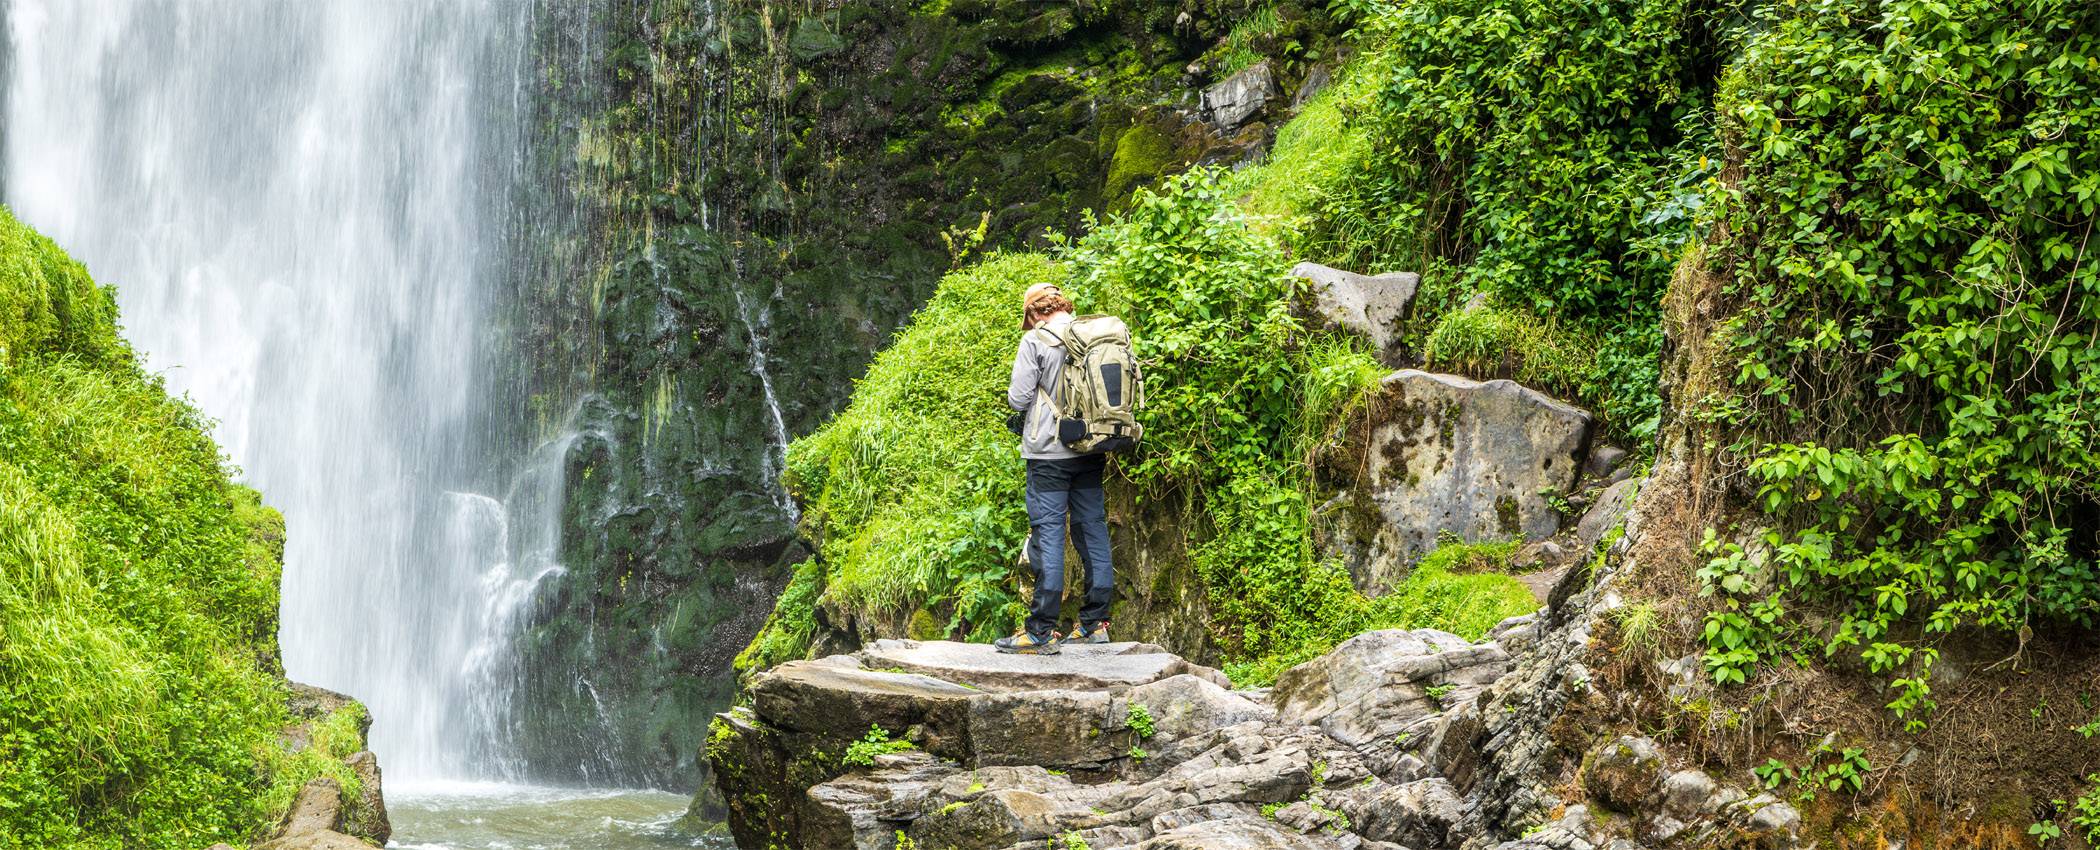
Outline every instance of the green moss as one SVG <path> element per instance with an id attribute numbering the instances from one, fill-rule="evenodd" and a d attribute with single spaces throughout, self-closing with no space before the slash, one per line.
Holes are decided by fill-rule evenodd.
<path id="1" fill-rule="evenodd" d="M 1104 188 L 1104 197 L 1119 198 L 1128 195 L 1130 191 L 1158 179 L 1183 163 L 1177 156 L 1175 140 L 1162 130 L 1150 124 L 1141 123 L 1127 129 L 1119 136 L 1112 155 Z"/>
<path id="2" fill-rule="evenodd" d="M 946 637 L 947 631 L 944 624 L 928 610 L 922 608 L 912 613 L 906 635 L 915 640 L 938 640 Z"/>

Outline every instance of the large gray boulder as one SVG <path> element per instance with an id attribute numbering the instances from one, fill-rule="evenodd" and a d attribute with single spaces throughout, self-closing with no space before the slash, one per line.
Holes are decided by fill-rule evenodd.
<path id="1" fill-rule="evenodd" d="M 1260 114 L 1268 103 L 1281 94 L 1273 70 L 1267 61 L 1261 61 L 1205 89 L 1201 96 L 1201 111 L 1208 122 L 1219 132 L 1230 133 Z"/>
<path id="2" fill-rule="evenodd" d="M 1344 808 L 1363 837 L 1415 847 L 1443 847 L 1453 845 L 1454 832 L 1464 812 L 1464 801 L 1447 779 L 1431 778 L 1383 788 L 1369 797 L 1355 798 Z"/>
<path id="3" fill-rule="evenodd" d="M 1322 451 L 1316 471 L 1322 485 L 1337 493 L 1314 511 L 1316 541 L 1325 554 L 1341 558 L 1361 591 L 1384 594 L 1405 578 L 1414 563 L 1448 534 L 1469 541 L 1544 540 L 1560 530 L 1562 518 L 1548 497 L 1568 494 L 1578 483 L 1591 435 L 1592 417 L 1586 412 L 1508 380 L 1478 381 L 1462 377 L 1407 369 L 1390 373 L 1340 441 Z"/>
<path id="4" fill-rule="evenodd" d="M 1425 629 L 1413 631 L 1389 630 L 1367 633 L 1348 640 L 1328 654 L 1299 665 L 1280 675 L 1270 695 L 1284 725 L 1312 726 L 1360 753 L 1369 769 L 1390 781 L 1408 781 L 1408 752 L 1427 742 L 1447 707 L 1467 703 L 1507 670 L 1509 655 L 1494 643 L 1472 644 L 1446 632 Z"/>
<path id="5" fill-rule="evenodd" d="M 1407 365 L 1400 325 L 1407 315 L 1418 290 L 1420 277 L 1415 273 L 1399 272 L 1370 276 L 1342 270 L 1311 262 L 1301 262 L 1291 270 L 1291 275 L 1308 281 L 1306 292 L 1294 307 L 1317 326 L 1354 335 L 1364 340 L 1384 364 L 1397 368 Z"/>

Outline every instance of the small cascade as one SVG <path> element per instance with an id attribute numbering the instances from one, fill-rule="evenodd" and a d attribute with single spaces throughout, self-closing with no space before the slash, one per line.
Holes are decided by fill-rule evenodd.
<path id="1" fill-rule="evenodd" d="M 763 397 L 768 409 L 774 450 L 766 456 L 766 476 L 771 485 L 769 489 L 774 501 L 793 522 L 800 519 L 799 509 L 779 481 L 786 462 L 786 452 L 790 439 L 779 403 L 775 395 L 768 365 L 768 357 L 764 334 L 770 323 L 770 304 L 760 309 L 755 318 L 747 296 L 740 287 L 732 287 L 741 319 L 747 330 L 752 368 L 760 380 Z M 776 281 L 773 299 L 779 299 L 780 292 Z"/>

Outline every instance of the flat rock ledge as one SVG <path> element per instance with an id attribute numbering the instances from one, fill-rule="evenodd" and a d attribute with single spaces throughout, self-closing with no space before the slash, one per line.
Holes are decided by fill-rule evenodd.
<path id="1" fill-rule="evenodd" d="M 1471 701 L 1508 669 L 1510 655 L 1493 641 L 1474 644 L 1435 629 L 1362 634 L 1323 657 L 1288 671 L 1271 690 L 1236 691 L 1221 673 L 1144 643 L 1072 646 L 1056 657 L 1003 656 L 984 645 L 880 640 L 859 653 L 785 664 L 750 683 L 751 703 L 718 716 L 706 751 L 736 838 L 743 847 L 1000 850 L 1079 840 L 1092 850 L 1198 848 L 1383 850 L 1454 845 L 1452 829 L 1462 817 L 1460 795 L 1414 753 L 1437 737 L 1447 708 Z M 913 747 L 848 764 L 848 752 L 874 728 Z"/>

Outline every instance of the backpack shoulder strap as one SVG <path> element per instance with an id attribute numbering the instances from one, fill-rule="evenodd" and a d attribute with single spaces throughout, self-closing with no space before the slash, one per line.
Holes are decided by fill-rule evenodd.
<path id="1" fill-rule="evenodd" d="M 1037 340 L 1039 344 L 1055 348 L 1065 346 L 1065 340 L 1060 335 L 1046 327 L 1038 327 L 1028 332 L 1029 336 Z"/>

